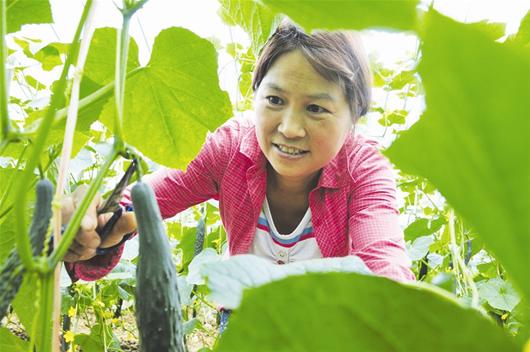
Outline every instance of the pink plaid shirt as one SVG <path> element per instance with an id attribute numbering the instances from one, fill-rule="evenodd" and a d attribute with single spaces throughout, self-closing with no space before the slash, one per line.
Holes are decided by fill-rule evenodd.
<path id="1" fill-rule="evenodd" d="M 375 274 L 400 281 L 415 280 L 410 268 L 410 260 L 405 253 L 403 234 L 399 226 L 395 183 L 389 162 L 376 149 L 376 142 L 368 140 L 361 136 L 350 136 L 334 159 L 323 168 L 318 184 L 308 195 L 316 241 L 324 257 L 359 256 Z M 208 137 L 197 157 L 190 163 L 185 171 L 164 168 L 146 178 L 154 190 L 163 218 L 168 218 L 194 205 L 213 198 L 219 200 L 220 214 L 228 236 L 229 255 L 248 253 L 252 243 L 259 215 L 266 193 L 266 160 L 258 144 L 253 123 L 249 120 L 232 118 Z M 123 245 L 111 253 L 95 257 L 90 260 L 66 265 L 73 279 L 95 280 L 107 274 L 118 262 L 123 250 Z M 127 193 L 122 204 L 131 204 Z"/>

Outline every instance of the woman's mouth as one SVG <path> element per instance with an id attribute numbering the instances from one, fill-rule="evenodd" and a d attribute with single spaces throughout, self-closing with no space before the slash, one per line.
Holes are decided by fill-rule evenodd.
<path id="1" fill-rule="evenodd" d="M 289 146 L 284 145 L 280 144 L 274 144 L 273 142 L 273 145 L 277 151 L 279 151 L 281 154 L 293 157 L 298 157 L 303 156 L 303 155 L 308 153 L 308 151 Z"/>

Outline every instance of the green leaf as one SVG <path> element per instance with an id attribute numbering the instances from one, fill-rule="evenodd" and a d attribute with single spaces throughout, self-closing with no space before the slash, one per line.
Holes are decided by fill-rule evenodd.
<path id="1" fill-rule="evenodd" d="M 228 24 L 233 26 L 238 25 L 250 35 L 251 39 L 251 47 L 256 56 L 259 52 L 260 48 L 264 45 L 270 35 L 272 35 L 279 22 L 279 16 L 257 1 L 239 0 L 219 0 L 221 6 L 219 12 L 220 17 Z"/>
<path id="2" fill-rule="evenodd" d="M 432 278 L 431 283 L 432 284 L 445 290 L 454 293 L 456 289 L 456 286 L 457 280 L 456 280 L 454 272 L 439 272 L 437 275 Z"/>
<path id="3" fill-rule="evenodd" d="M 404 85 L 411 84 L 416 84 L 415 70 L 404 70 L 406 71 L 402 71 L 395 75 L 389 83 L 390 88 L 397 90 L 401 89 L 406 86 Z"/>
<path id="4" fill-rule="evenodd" d="M 285 14 L 308 30 L 320 28 L 333 29 L 354 29 L 377 28 L 391 28 L 407 30 L 415 28 L 416 10 L 417 0 L 403 0 L 399 1 L 391 0 L 335 0 L 331 1 L 327 0 L 305 0 L 301 1 L 285 0 L 261 0 L 264 4 L 274 10 Z"/>
<path id="5" fill-rule="evenodd" d="M 519 351 L 513 340 L 491 321 L 477 311 L 458 304 L 452 296 L 430 285 L 401 284 L 385 278 L 347 273 L 330 273 L 326 274 L 311 274 L 278 281 L 246 292 L 241 308 L 231 318 L 230 324 L 219 340 L 219 351 L 423 351 Z"/>
<path id="6" fill-rule="evenodd" d="M 95 83 L 101 86 L 114 81 L 115 77 L 117 30 L 114 28 L 99 28 L 94 33 L 84 69 L 84 79 L 88 78 Z M 127 67 L 128 72 L 139 66 L 138 55 L 138 48 L 135 40 L 131 37 L 129 44 Z"/>
<path id="7" fill-rule="evenodd" d="M 442 217 L 443 218 L 431 219 L 419 218 L 407 226 L 408 227 L 404 230 L 405 240 L 413 240 L 421 236 L 424 236 L 432 234 L 436 232 L 446 223 L 446 219 Z"/>
<path id="8" fill-rule="evenodd" d="M 497 265 L 494 260 L 490 262 L 477 265 L 477 269 L 480 273 L 483 276 L 487 278 L 494 278 L 498 276 L 497 267 Z"/>
<path id="9" fill-rule="evenodd" d="M 163 31 L 156 38 L 151 58 L 147 66 L 128 80 L 126 84 L 124 126 L 131 126 L 124 129 L 125 141 L 133 145 L 155 162 L 172 168 L 184 168 L 196 155 L 202 145 L 208 131 L 213 131 L 233 114 L 228 94 L 220 89 L 217 73 L 217 54 L 212 44 L 208 41 L 183 28 L 171 28 Z M 103 110 L 103 120 L 108 126 L 112 126 L 112 117 L 114 113 L 114 102 L 111 98 Z"/>
<path id="10" fill-rule="evenodd" d="M 497 23 L 489 22 L 487 20 L 468 24 L 472 26 L 476 27 L 474 28 L 481 31 L 488 35 L 491 39 L 496 40 L 504 36 L 506 24 L 504 23 Z"/>
<path id="11" fill-rule="evenodd" d="M 407 115 L 408 115 L 408 111 L 404 110 L 395 110 L 384 114 L 384 116 L 377 121 L 383 126 L 390 126 L 396 124 L 401 125 L 405 124 Z"/>
<path id="12" fill-rule="evenodd" d="M 4 262 L 13 248 L 15 248 L 16 234 L 16 229 L 15 220 L 13 216 L 9 216 L 12 214 L 9 214 L 0 221 L 0 267 Z"/>
<path id="13" fill-rule="evenodd" d="M 0 351 L 24 352 L 28 350 L 29 346 L 28 342 L 21 339 L 11 333 L 8 329 L 4 327 L 0 327 Z"/>
<path id="14" fill-rule="evenodd" d="M 45 0 L 7 0 L 7 33 L 17 32 L 23 24 L 28 24 L 53 23 L 49 1 Z"/>
<path id="15" fill-rule="evenodd" d="M 47 86 L 38 79 L 28 74 L 25 74 L 25 77 L 24 77 L 27 84 L 36 89 L 40 88 L 41 89 L 45 88 Z"/>
<path id="16" fill-rule="evenodd" d="M 413 243 L 409 246 L 407 246 L 407 253 L 412 261 L 416 261 L 421 259 L 427 255 L 430 247 L 433 243 L 435 239 L 433 235 L 425 236 L 416 238 Z"/>
<path id="17" fill-rule="evenodd" d="M 185 274 L 188 269 L 190 263 L 194 257 L 194 248 L 196 236 L 196 227 L 185 227 L 181 230 L 183 231 L 182 236 L 179 240 L 177 247 L 181 252 L 182 255 L 181 260 L 181 267 L 178 268 L 180 273 L 182 270 Z"/>
<path id="18" fill-rule="evenodd" d="M 510 283 L 497 277 L 486 281 L 477 282 L 477 286 L 480 296 L 486 300 L 491 307 L 511 312 L 520 301 L 520 297 L 519 297 Z"/>
<path id="19" fill-rule="evenodd" d="M 370 274 L 371 272 L 360 258 L 355 256 L 315 259 L 281 265 L 273 264 L 263 258 L 252 255 L 236 255 L 227 260 L 216 259 L 206 260 L 200 269 L 201 274 L 207 278 L 207 284 L 211 291 L 210 298 L 215 302 L 225 308 L 234 309 L 239 306 L 245 289 L 260 286 L 270 282 L 279 280 L 288 276 L 305 274 L 311 272 L 354 272 L 364 274 Z M 190 273 L 192 272 L 190 265 Z"/>
<path id="20" fill-rule="evenodd" d="M 191 285 L 201 285 L 205 284 L 203 275 L 201 274 L 201 270 L 204 265 L 211 262 L 218 263 L 223 259 L 213 248 L 206 248 L 200 253 L 194 257 L 189 266 L 188 274 L 186 278 L 186 282 Z"/>
<path id="21" fill-rule="evenodd" d="M 22 285 L 12 304 L 15 312 L 19 320 L 25 328 L 27 333 L 31 336 L 33 329 L 32 329 L 36 313 L 39 309 L 38 305 L 39 303 L 36 297 L 36 293 L 39 292 L 38 287 L 39 283 L 36 274 L 30 274 L 26 273 L 24 276 Z M 35 329 L 36 336 L 32 336 L 38 341 L 43 329 Z"/>
<path id="22" fill-rule="evenodd" d="M 188 335 L 189 334 L 195 330 L 202 328 L 202 324 L 200 320 L 196 318 L 192 318 L 184 323 L 182 329 L 183 327 L 183 333 L 184 335 Z"/>
<path id="23" fill-rule="evenodd" d="M 42 68 L 46 71 L 50 71 L 55 67 L 62 64 L 61 53 L 57 47 L 52 43 L 42 48 L 35 53 L 34 58 L 42 64 Z"/>
<path id="24" fill-rule="evenodd" d="M 112 331 L 107 325 L 96 324 L 91 327 L 90 335 L 84 334 L 80 334 L 75 336 L 75 343 L 81 347 L 83 351 L 87 352 L 91 352 L 110 351 L 120 350 L 120 345 L 119 341 Z"/>
<path id="25" fill-rule="evenodd" d="M 530 56 L 515 47 L 498 44 L 474 27 L 459 23 L 433 12 L 427 16 L 423 50 L 423 60 L 418 68 L 425 86 L 427 109 L 420 121 L 402 135 L 385 153 L 403 171 L 427 177 L 440 191 L 449 202 L 481 236 L 488 248 L 492 250 L 511 275 L 515 284 L 530 298 L 530 282 L 528 278 L 530 238 L 530 156 L 529 121 L 526 117 L 530 108 L 530 91 L 527 86 L 530 75 Z"/>

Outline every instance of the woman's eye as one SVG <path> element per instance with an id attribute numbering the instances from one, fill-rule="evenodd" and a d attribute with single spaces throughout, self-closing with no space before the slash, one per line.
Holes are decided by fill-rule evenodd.
<path id="1" fill-rule="evenodd" d="M 307 107 L 308 112 L 309 111 L 315 113 L 325 113 L 329 111 L 317 105 L 313 104 L 312 104 Z"/>
<path id="2" fill-rule="evenodd" d="M 282 101 L 281 98 L 280 98 L 276 96 L 267 96 L 266 98 L 270 104 L 275 105 L 280 105 Z"/>

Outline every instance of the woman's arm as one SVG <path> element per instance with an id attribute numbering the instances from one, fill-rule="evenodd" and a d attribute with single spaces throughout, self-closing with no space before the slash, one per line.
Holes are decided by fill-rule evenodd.
<path id="1" fill-rule="evenodd" d="M 360 156 L 353 170 L 355 177 L 355 186 L 350 196 L 349 205 L 349 233 L 351 242 L 350 254 L 359 256 L 375 274 L 399 281 L 416 280 L 410 268 L 411 261 L 405 251 L 404 237 L 399 225 L 399 213 L 396 200 L 396 187 L 390 164 L 386 158 L 382 156 L 374 145 L 364 145 L 359 152 Z"/>
<path id="2" fill-rule="evenodd" d="M 154 173 L 145 177 L 145 182 L 149 183 L 153 189 L 163 218 L 169 218 L 192 206 L 212 198 L 218 199 L 219 185 L 229 160 L 236 147 L 239 130 L 239 126 L 236 120 L 229 120 L 213 133 L 209 135 L 197 156 L 190 163 L 185 171 L 166 168 L 161 169 Z M 80 279 L 90 281 L 98 279 L 104 276 L 112 270 L 120 260 L 125 243 L 123 242 L 109 250 L 104 254 L 98 255 L 88 260 L 71 263 L 65 263 L 68 272 L 73 281 Z M 125 207 L 131 207 L 130 186 L 125 192 L 121 205 Z"/>

